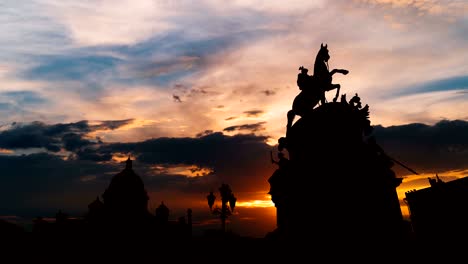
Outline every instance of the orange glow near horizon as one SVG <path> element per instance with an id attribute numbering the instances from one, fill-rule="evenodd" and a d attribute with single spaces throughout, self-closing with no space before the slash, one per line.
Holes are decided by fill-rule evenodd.
<path id="1" fill-rule="evenodd" d="M 0 148 L 0 154 L 10 154 L 14 153 L 12 150 L 8 149 Z"/>
<path id="2" fill-rule="evenodd" d="M 405 192 L 413 190 L 418 190 L 430 187 L 428 180 L 428 178 L 434 178 L 437 173 L 424 173 L 416 176 L 404 177 L 401 186 L 397 187 L 397 191 L 398 197 L 400 201 L 400 207 L 404 218 L 409 218 L 409 210 L 403 199 L 406 197 Z M 461 178 L 467 177 L 468 170 L 454 170 L 442 172 L 437 174 L 441 180 L 446 182 L 454 180 Z"/>
<path id="3" fill-rule="evenodd" d="M 189 165 L 185 164 L 171 165 L 159 164 L 152 167 L 155 172 L 155 173 L 159 174 L 180 175 L 188 177 L 196 177 L 205 176 L 211 174 L 213 171 L 213 169 L 205 167 L 201 167 L 196 165 Z"/>
<path id="4" fill-rule="evenodd" d="M 112 160 L 117 162 L 119 163 L 123 162 L 127 160 L 129 156 L 127 154 L 121 153 L 114 153 L 112 157 Z"/>
<path id="5" fill-rule="evenodd" d="M 275 207 L 274 203 L 271 200 L 270 196 L 265 196 L 265 199 L 256 199 L 240 201 L 237 201 L 236 205 L 237 207 L 256 208 L 264 208 Z"/>

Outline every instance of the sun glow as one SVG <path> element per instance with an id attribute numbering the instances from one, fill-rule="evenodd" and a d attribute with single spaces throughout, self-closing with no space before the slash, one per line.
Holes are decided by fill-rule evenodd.
<path id="1" fill-rule="evenodd" d="M 124 153 L 114 153 L 112 157 L 112 160 L 119 163 L 126 161 L 129 157 L 129 155 Z"/>
<path id="2" fill-rule="evenodd" d="M 238 207 L 257 208 L 265 208 L 274 207 L 274 203 L 270 200 L 250 200 L 246 201 L 240 201 L 236 203 L 237 208 Z"/>
<path id="3" fill-rule="evenodd" d="M 153 166 L 154 173 L 160 174 L 181 175 L 188 177 L 196 177 L 205 176 L 210 174 L 214 172 L 212 168 L 205 167 L 201 167 L 197 165 L 189 165 L 185 164 L 171 165 L 160 164 Z"/>
<path id="4" fill-rule="evenodd" d="M 8 149 L 0 148 L 0 154 L 12 154 L 15 152 L 12 150 Z"/>

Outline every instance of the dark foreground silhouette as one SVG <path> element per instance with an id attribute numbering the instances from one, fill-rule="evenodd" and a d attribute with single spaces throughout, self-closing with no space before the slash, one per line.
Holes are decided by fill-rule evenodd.
<path id="1" fill-rule="evenodd" d="M 312 237 L 320 241 L 350 242 L 359 237 L 361 241 L 371 243 L 376 240 L 402 242 L 408 240 L 409 227 L 403 219 L 396 190 L 402 179 L 396 178 L 391 168 L 394 163 L 378 145 L 373 137 L 369 117 L 369 105 L 362 106 L 360 97 L 356 94 L 348 102 L 345 94 L 338 100 L 340 85 L 332 83 L 332 75 L 337 72 L 347 74 L 348 70 L 336 70 L 328 71 L 328 61 L 330 57 L 327 46 L 322 44 L 316 58 L 313 76 L 308 76 L 305 68 L 301 67 L 301 72 L 298 76 L 299 95 L 294 99 L 292 109 L 287 114 L 286 136 L 278 140 L 278 151 L 288 151 L 289 160 L 285 159 L 283 154 L 279 153 L 279 167 L 269 180 L 271 188 L 270 193 L 277 209 L 277 229 L 268 236 L 272 239 L 288 240 Z M 333 102 L 327 103 L 324 92 L 337 88 Z M 301 116 L 293 125 L 295 115 Z M 320 100 L 321 106 L 315 107 Z"/>
<path id="2" fill-rule="evenodd" d="M 328 64 L 324 67 L 329 58 L 327 46 L 322 44 L 316 59 L 314 76 L 307 75 L 307 69 L 301 66 L 297 82 L 300 92 L 293 102 L 292 110 L 287 113 L 286 135 L 278 139 L 278 160 L 271 158 L 271 162 L 277 164 L 278 168 L 269 179 L 271 198 L 277 209 L 277 229 L 267 235 L 265 239 L 285 245 L 304 240 L 320 243 L 319 248 L 340 250 L 373 248 L 377 245 L 386 244 L 387 256 L 395 256 L 408 251 L 400 251 L 401 247 L 409 247 L 413 250 L 424 250 L 424 246 L 435 244 L 453 245 L 455 241 L 464 241 L 468 236 L 468 185 L 466 180 L 443 185 L 439 180 L 430 179 L 431 186 L 429 190 L 409 192 L 406 199 L 411 213 L 411 222 L 403 218 L 396 189 L 402 183 L 402 178 L 397 178 L 392 168 L 396 164 L 402 166 L 413 174 L 419 174 L 401 162 L 387 155 L 377 142 L 369 118 L 369 105 L 363 106 L 357 93 L 349 99 L 345 93 L 338 99 L 340 85 L 331 83 L 331 76 L 336 72 L 347 74 L 347 70 L 334 70 L 328 73 Z M 332 102 L 327 102 L 325 92 L 333 89 L 338 89 Z M 322 65 L 322 70 L 317 72 L 317 65 Z M 295 116 L 301 117 L 293 124 Z"/>
<path id="3" fill-rule="evenodd" d="M 271 188 L 270 193 L 277 209 L 277 219 L 278 229 L 270 235 L 272 239 L 299 239 L 305 237 L 313 238 L 322 241 L 333 241 L 350 242 L 359 237 L 361 241 L 407 241 L 410 228 L 403 219 L 396 190 L 401 181 L 391 169 L 394 163 L 377 144 L 371 134 L 372 130 L 368 117 L 369 113 L 368 106 L 361 107 L 360 98 L 356 95 L 348 102 L 344 94 L 339 102 L 326 103 L 314 109 L 300 119 L 287 130 L 286 137 L 281 139 L 279 149 L 288 151 L 289 161 L 282 157 L 279 168 L 269 180 Z"/>

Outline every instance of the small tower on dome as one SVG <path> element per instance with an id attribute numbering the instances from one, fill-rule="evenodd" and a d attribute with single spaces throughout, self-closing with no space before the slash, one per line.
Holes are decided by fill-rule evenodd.
<path id="1" fill-rule="evenodd" d="M 130 170 L 132 169 L 132 161 L 130 155 L 126 161 L 126 165 L 125 169 Z"/>

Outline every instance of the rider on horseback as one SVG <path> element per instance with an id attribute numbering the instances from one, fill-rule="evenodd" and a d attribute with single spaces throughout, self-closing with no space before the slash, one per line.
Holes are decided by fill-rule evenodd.
<path id="1" fill-rule="evenodd" d="M 297 84 L 300 90 L 304 90 L 311 86 L 312 86 L 313 79 L 313 76 L 308 75 L 308 69 L 302 66 L 298 69 L 302 71 L 298 75 L 297 80 Z"/>
<path id="2" fill-rule="evenodd" d="M 336 73 L 348 74 L 348 71 L 343 69 L 334 69 L 329 72 L 328 61 L 330 58 L 329 52 L 327 46 L 322 43 L 319 51 L 317 54 L 314 66 L 314 76 L 307 75 L 308 69 L 302 66 L 298 69 L 302 71 L 298 76 L 297 83 L 301 91 L 299 95 L 294 99 L 292 109 L 288 111 L 287 118 L 288 119 L 287 128 L 291 128 L 295 115 L 303 116 L 312 111 L 315 106 L 320 102 L 323 106 L 326 102 L 325 92 L 330 90 L 337 89 L 333 102 L 336 102 L 339 94 L 340 84 L 332 84 L 332 76 Z"/>

